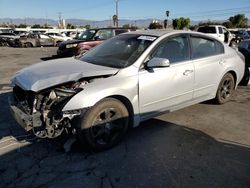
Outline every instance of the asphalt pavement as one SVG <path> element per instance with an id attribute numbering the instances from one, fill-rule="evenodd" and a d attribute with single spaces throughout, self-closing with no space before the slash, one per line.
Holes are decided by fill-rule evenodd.
<path id="1" fill-rule="evenodd" d="M 240 86 L 234 95 L 233 100 L 223 105 L 216 105 L 210 101 L 199 104 L 143 122 L 139 127 L 130 130 L 122 143 L 110 150 L 99 153 L 94 153 L 85 149 L 76 141 L 69 152 L 65 152 L 63 145 L 69 138 L 65 136 L 57 139 L 38 139 L 31 134 L 24 131 L 13 119 L 8 108 L 8 96 L 12 89 L 8 86 L 12 75 L 21 68 L 42 61 L 56 58 L 56 48 L 9 48 L 1 47 L 0 52 L 0 179 L 0 187 L 74 187 L 101 188 L 164 187 L 238 187 L 250 187 L 250 86 Z"/>

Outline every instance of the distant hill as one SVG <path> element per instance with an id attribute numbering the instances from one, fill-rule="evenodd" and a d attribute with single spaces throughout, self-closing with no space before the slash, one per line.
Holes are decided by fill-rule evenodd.
<path id="1" fill-rule="evenodd" d="M 20 24 L 26 24 L 31 25 L 38 24 L 42 25 L 46 24 L 46 23 L 50 25 L 55 26 L 59 23 L 57 22 L 59 21 L 51 19 L 35 18 L 24 18 L 26 19 L 18 18 L 0 18 L 0 23 L 12 23 L 17 25 Z M 112 20 L 108 20 L 96 21 L 92 20 L 78 19 L 73 18 L 71 19 L 67 19 L 65 20 L 66 24 L 69 23 L 70 23 L 77 26 L 84 26 L 88 24 L 94 27 L 107 27 L 113 25 Z M 129 24 L 135 26 L 135 25 L 139 27 L 148 27 L 152 20 L 156 20 L 154 19 L 149 19 L 131 20 L 127 20 L 123 19 L 119 21 L 119 26 L 124 26 L 122 25 Z M 207 22 L 205 21 L 191 21 L 191 25 L 195 25 L 199 23 L 200 22 Z M 250 25 L 250 20 L 248 20 L 248 25 Z M 217 22 L 223 22 L 225 21 L 221 20 Z M 163 22 L 163 20 L 158 20 L 161 22 Z M 170 19 L 169 24 L 171 24 L 171 20 Z"/>
<path id="2" fill-rule="evenodd" d="M 35 18 L 24 18 L 26 19 L 18 18 L 0 18 L 0 23 L 10 23 L 18 25 L 19 24 L 26 24 L 31 25 L 38 24 L 42 25 L 46 24 L 46 23 L 50 25 L 55 26 L 59 23 L 57 22 L 59 21 L 51 19 Z M 114 25 L 113 24 L 112 20 L 105 20 L 99 21 L 80 19 L 76 19 L 72 18 L 74 19 L 67 19 L 65 20 L 66 24 L 69 23 L 70 23 L 77 26 L 84 26 L 88 24 L 92 26 L 99 27 L 106 27 L 112 25 Z M 153 19 L 145 19 L 141 20 L 121 20 L 119 21 L 119 25 L 122 26 L 125 24 L 136 25 L 140 27 L 147 27 Z"/>

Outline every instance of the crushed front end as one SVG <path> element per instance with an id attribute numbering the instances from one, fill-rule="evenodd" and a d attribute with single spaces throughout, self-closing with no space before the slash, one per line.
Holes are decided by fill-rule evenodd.
<path id="1" fill-rule="evenodd" d="M 71 83 L 61 86 L 39 92 L 28 91 L 23 89 L 17 85 L 13 87 L 13 92 L 9 99 L 10 107 L 13 115 L 18 123 L 27 131 L 32 131 L 37 137 L 44 138 L 55 138 L 59 136 L 64 132 L 74 132 L 74 128 L 72 126 L 72 122 L 74 118 L 78 116 L 82 113 L 82 109 L 76 110 L 63 112 L 62 110 L 66 103 L 76 94 L 82 90 L 82 86 L 88 82 L 84 81 L 82 82 L 77 82 Z"/>

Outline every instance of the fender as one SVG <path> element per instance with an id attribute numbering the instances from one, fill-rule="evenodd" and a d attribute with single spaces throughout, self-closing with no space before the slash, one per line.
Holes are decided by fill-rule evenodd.
<path id="1" fill-rule="evenodd" d="M 112 79 L 112 82 L 110 83 L 111 79 L 107 78 L 103 79 L 99 79 L 90 83 L 85 86 L 83 90 L 71 98 L 68 102 L 64 107 L 62 111 L 69 111 L 73 110 L 82 109 L 94 106 L 96 103 L 103 99 L 107 97 L 116 95 L 124 97 L 128 99 L 131 103 L 133 107 L 134 113 L 137 114 L 139 113 L 138 96 L 138 80 L 137 76 L 133 76 L 124 78 L 120 79 L 115 79 L 111 75 Z M 122 81 L 124 83 L 122 87 L 121 85 Z M 107 82 L 109 86 L 107 88 Z"/>

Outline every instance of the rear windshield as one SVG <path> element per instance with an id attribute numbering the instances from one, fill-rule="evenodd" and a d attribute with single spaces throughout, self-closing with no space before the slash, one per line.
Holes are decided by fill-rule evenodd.
<path id="1" fill-rule="evenodd" d="M 206 27 L 202 27 L 198 28 L 197 32 L 198 30 L 198 32 L 207 33 L 216 33 L 216 31 L 215 27 L 211 27 L 207 26 Z"/>

